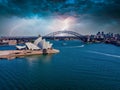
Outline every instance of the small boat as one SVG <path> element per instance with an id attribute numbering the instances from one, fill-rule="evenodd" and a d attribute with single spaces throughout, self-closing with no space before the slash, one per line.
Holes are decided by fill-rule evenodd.
<path id="1" fill-rule="evenodd" d="M 84 45 L 81 45 L 81 47 L 84 47 Z"/>
<path id="2" fill-rule="evenodd" d="M 67 45 L 67 43 L 62 43 L 62 45 Z"/>

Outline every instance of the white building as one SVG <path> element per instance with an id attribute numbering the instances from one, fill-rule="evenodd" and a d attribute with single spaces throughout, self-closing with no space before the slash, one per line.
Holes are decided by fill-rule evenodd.
<path id="1" fill-rule="evenodd" d="M 40 50 L 42 48 L 40 48 L 34 44 L 30 42 L 26 43 L 25 44 L 29 50 Z"/>
<path id="2" fill-rule="evenodd" d="M 47 49 L 52 48 L 52 46 L 53 44 L 49 42 L 44 39 L 41 38 L 43 37 L 40 37 L 36 40 L 35 40 L 34 44 L 40 48 L 43 49 Z"/>
<path id="3" fill-rule="evenodd" d="M 52 46 L 53 44 L 48 41 L 47 42 L 44 38 L 43 40 L 42 37 L 40 37 L 33 42 L 35 43 L 28 42 L 24 44 L 27 46 L 16 46 L 16 48 L 20 50 L 26 48 L 30 50 L 37 50 L 44 49 L 48 49 L 52 48 Z"/>

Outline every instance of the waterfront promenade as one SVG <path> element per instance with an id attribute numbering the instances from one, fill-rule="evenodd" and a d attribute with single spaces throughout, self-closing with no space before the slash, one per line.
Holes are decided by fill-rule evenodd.
<path id="1" fill-rule="evenodd" d="M 45 52 L 42 50 L 6 50 L 2 51 L 4 50 L 0 51 L 0 59 L 4 59 L 5 58 L 9 59 L 23 56 L 36 55 L 48 54 L 52 54 L 60 52 L 58 51 L 60 50 L 52 49 L 47 49 L 47 51 Z"/>

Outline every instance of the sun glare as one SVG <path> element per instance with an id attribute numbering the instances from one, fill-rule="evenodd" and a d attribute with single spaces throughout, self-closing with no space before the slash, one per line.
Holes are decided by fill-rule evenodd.
<path id="1" fill-rule="evenodd" d="M 63 19 L 62 25 L 62 29 L 60 30 L 69 30 L 73 23 L 74 25 L 75 21 L 75 18 L 71 17 L 66 18 L 64 21 Z"/>

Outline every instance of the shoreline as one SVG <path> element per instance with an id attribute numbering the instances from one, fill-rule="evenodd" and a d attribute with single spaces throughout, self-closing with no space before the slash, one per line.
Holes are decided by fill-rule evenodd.
<path id="1" fill-rule="evenodd" d="M 47 49 L 45 53 L 43 50 L 6 50 L 0 51 L 0 59 L 7 59 L 16 58 L 22 56 L 36 55 L 50 54 L 53 54 L 61 52 L 60 51 L 56 49 Z"/>

